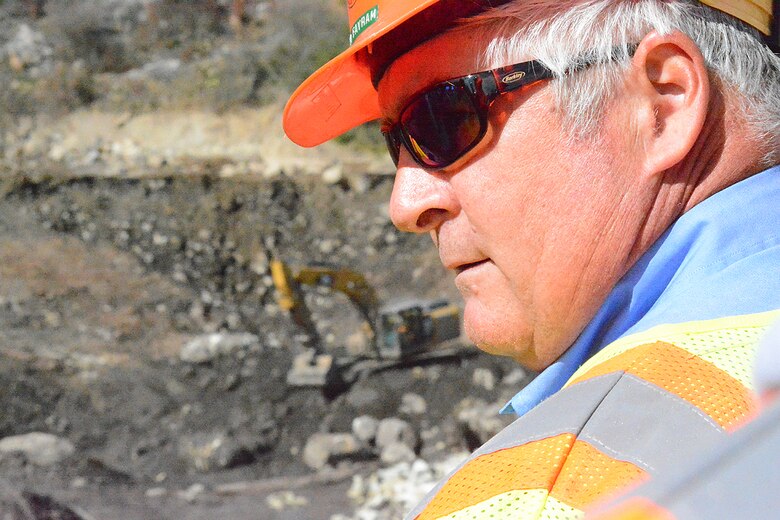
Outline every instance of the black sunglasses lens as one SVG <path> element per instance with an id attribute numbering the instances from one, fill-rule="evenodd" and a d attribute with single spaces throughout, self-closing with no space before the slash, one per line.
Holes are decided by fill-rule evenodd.
<path id="1" fill-rule="evenodd" d="M 477 101 L 462 83 L 445 83 L 422 95 L 405 110 L 401 117 L 401 124 L 411 152 L 421 164 L 433 168 L 446 166 L 454 162 L 475 145 L 484 134 L 486 117 L 481 116 Z"/>
<path id="2" fill-rule="evenodd" d="M 401 142 L 397 137 L 396 131 L 383 131 L 383 133 L 388 150 L 392 160 L 395 166 L 397 166 L 399 161 Z"/>

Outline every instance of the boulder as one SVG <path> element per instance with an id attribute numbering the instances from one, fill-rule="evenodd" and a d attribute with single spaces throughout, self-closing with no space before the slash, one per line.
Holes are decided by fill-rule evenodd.
<path id="1" fill-rule="evenodd" d="M 6 44 L 4 49 L 7 56 L 12 67 L 18 70 L 42 64 L 52 56 L 53 51 L 46 41 L 42 33 L 37 31 L 27 24 L 21 24 L 18 29 L 14 37 Z"/>
<path id="2" fill-rule="evenodd" d="M 303 460 L 306 465 L 313 469 L 319 470 L 325 467 L 329 463 L 334 461 L 352 456 L 359 456 L 363 451 L 362 445 L 354 435 L 347 433 L 316 433 L 308 439 L 303 451 Z"/>
<path id="3" fill-rule="evenodd" d="M 402 462 L 413 462 L 416 458 L 415 451 L 406 444 L 402 442 L 394 442 L 382 448 L 380 455 L 381 462 L 387 465 L 393 465 Z"/>
<path id="4" fill-rule="evenodd" d="M 371 443 L 375 440 L 379 424 L 379 420 L 369 415 L 362 415 L 353 419 L 352 424 L 352 433 L 358 440 L 367 445 Z"/>
<path id="5" fill-rule="evenodd" d="M 495 388 L 496 380 L 495 376 L 492 371 L 486 368 L 478 368 L 474 370 L 472 378 L 473 384 L 483 388 L 489 392 Z"/>
<path id="6" fill-rule="evenodd" d="M 401 399 L 401 403 L 399 407 L 399 413 L 401 413 L 410 416 L 417 416 L 425 414 L 427 410 L 427 403 L 423 397 L 414 393 L 405 393 Z"/>
<path id="7" fill-rule="evenodd" d="M 259 343 L 259 337 L 253 334 L 247 333 L 213 333 L 196 337 L 185 345 L 180 352 L 180 359 L 185 362 L 194 363 L 206 363 L 212 361 L 218 357 L 224 355 L 228 355 L 237 350 L 248 348 Z"/>
<path id="8" fill-rule="evenodd" d="M 417 435 L 415 431 L 409 423 L 398 418 L 392 417 L 380 421 L 377 429 L 376 440 L 377 447 L 382 450 L 392 444 L 399 443 L 404 444 L 412 450 L 416 449 L 417 441 Z"/>
<path id="9" fill-rule="evenodd" d="M 33 432 L 28 434 L 6 437 L 0 440 L 0 457 L 16 454 L 20 454 L 31 463 L 40 466 L 51 466 L 64 460 L 75 452 L 75 448 L 70 441 L 51 434 L 39 432 Z"/>

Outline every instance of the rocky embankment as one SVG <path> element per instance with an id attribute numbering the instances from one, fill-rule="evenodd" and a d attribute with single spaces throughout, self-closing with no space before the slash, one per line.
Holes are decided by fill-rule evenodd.
<path id="1" fill-rule="evenodd" d="M 5 410 L 0 425 L 0 475 L 31 496 L 50 497 L 97 518 L 108 518 L 121 508 L 131 518 L 197 518 L 223 509 L 238 518 L 256 518 L 258 508 L 271 518 L 393 518 L 470 449 L 507 423 L 495 414 L 500 402 L 525 384 L 526 375 L 507 362 L 477 354 L 374 372 L 336 395 L 286 386 L 292 356 L 302 349 L 302 332 L 277 305 L 268 260 L 278 256 L 296 266 L 325 261 L 363 272 L 384 302 L 417 297 L 455 296 L 426 238 L 397 233 L 382 210 L 391 188 L 388 177 L 367 177 L 328 183 L 319 178 L 231 178 L 203 175 L 138 179 L 80 178 L 56 182 L 18 178 L 7 181 L 0 209 L 0 388 L 0 405 Z M 338 354 L 363 331 L 360 315 L 344 296 L 311 289 L 306 296 L 327 351 Z M 336 494 L 330 509 L 315 506 L 323 494 Z"/>

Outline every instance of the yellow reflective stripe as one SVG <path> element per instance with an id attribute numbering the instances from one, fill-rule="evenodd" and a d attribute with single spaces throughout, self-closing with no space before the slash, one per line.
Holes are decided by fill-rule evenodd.
<path id="1" fill-rule="evenodd" d="M 578 520 L 584 517 L 584 512 L 565 503 L 558 500 L 555 497 L 549 496 L 544 508 L 539 518 L 541 520 Z"/>
<path id="2" fill-rule="evenodd" d="M 567 384 L 577 379 L 595 366 L 640 345 L 661 341 L 678 346 L 700 356 L 705 353 L 713 359 L 717 360 L 716 366 L 741 381 L 747 381 L 746 386 L 751 388 L 750 375 L 745 376 L 742 370 L 734 370 L 727 356 L 719 356 L 718 352 L 725 348 L 735 348 L 733 343 L 723 344 L 724 335 L 744 337 L 746 346 L 753 342 L 752 349 L 769 326 L 780 318 L 780 309 L 768 312 L 677 324 L 666 324 L 657 326 L 645 331 L 618 339 L 593 356 L 576 371 Z M 746 355 L 752 356 L 752 351 L 747 349 L 738 350 L 746 350 Z M 736 361 L 743 359 L 744 355 L 740 354 Z M 737 346 L 742 346 L 744 342 L 740 341 Z"/>
<path id="3" fill-rule="evenodd" d="M 532 490 L 519 490 L 503 493 L 481 503 L 468 507 L 444 517 L 440 517 L 438 520 L 532 520 L 578 520 L 584 517 L 584 512 L 548 495 L 548 491 L 544 489 L 534 489 Z"/>
<path id="4" fill-rule="evenodd" d="M 533 489 L 531 490 L 515 490 L 502 493 L 484 501 L 439 518 L 439 520 L 507 520 L 547 518 L 540 516 L 548 499 L 548 491 L 544 489 Z"/>
<path id="5" fill-rule="evenodd" d="M 690 352 L 695 353 L 702 359 L 709 362 L 730 375 L 741 383 L 750 391 L 754 390 L 752 371 L 752 367 L 756 349 L 766 327 L 745 330 L 735 331 L 734 338 L 744 340 L 745 342 L 697 353 L 683 342 L 677 345 Z M 754 336 L 750 341 L 747 336 Z"/>
<path id="6" fill-rule="evenodd" d="M 770 34 L 770 27 L 772 15 L 772 9 L 771 0 L 699 0 L 704 4 L 715 8 L 733 16 L 741 20 L 757 29 L 766 35 Z"/>

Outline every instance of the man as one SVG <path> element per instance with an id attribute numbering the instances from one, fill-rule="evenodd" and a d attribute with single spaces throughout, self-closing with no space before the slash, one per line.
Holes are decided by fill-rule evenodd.
<path id="1" fill-rule="evenodd" d="M 464 324 L 470 339 L 487 352 L 509 356 L 542 374 L 506 406 L 521 417 L 480 449 L 410 514 L 411 518 L 578 518 L 590 503 L 704 450 L 752 412 L 750 369 L 755 345 L 780 308 L 780 169 L 771 167 L 780 161 L 780 62 L 760 38 L 770 32 L 771 8 L 765 1 L 621 0 L 405 1 L 349 0 L 351 47 L 312 76 L 295 92 L 285 112 L 285 131 L 298 144 L 313 146 L 367 120 L 380 119 L 397 171 L 389 211 L 400 229 L 430 233 L 445 267 L 452 270 L 465 301 Z"/>

